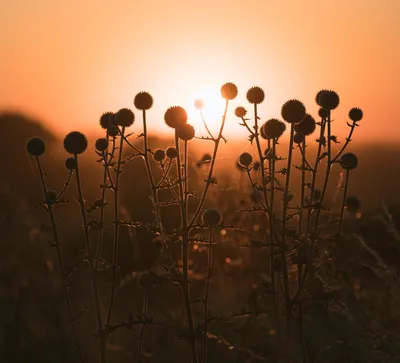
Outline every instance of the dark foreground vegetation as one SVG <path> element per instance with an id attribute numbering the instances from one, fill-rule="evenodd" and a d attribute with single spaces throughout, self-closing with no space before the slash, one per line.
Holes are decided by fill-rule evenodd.
<path id="1" fill-rule="evenodd" d="M 336 139 L 331 118 L 340 102 L 335 92 L 325 90 L 318 93 L 316 101 L 320 108 L 318 115 L 310 116 L 300 101 L 290 99 L 282 108 L 282 120 L 263 120 L 256 107 L 264 100 L 264 92 L 256 86 L 247 92 L 249 107 L 230 110 L 229 103 L 238 93 L 235 85 L 228 83 L 220 89 L 227 106 L 218 135 L 208 132 L 205 119 L 206 137 L 196 138 L 196 131 L 188 125 L 185 109 L 172 107 L 166 111 L 165 122 L 172 128 L 171 139 L 156 139 L 147 134 L 146 116 L 151 111 L 152 97 L 143 91 L 134 98 L 135 114 L 128 109 L 102 114 L 100 122 L 105 138 L 89 141 L 80 132 L 73 132 L 61 141 L 36 124 L 16 115 L 0 114 L 0 123 L 10 136 L 3 141 L 2 152 L 6 157 L 0 182 L 0 302 L 1 306 L 0 361 L 11 362 L 394 362 L 400 361 L 400 284 L 398 270 L 400 254 L 400 204 L 395 166 L 399 165 L 400 153 L 396 148 L 357 144 L 357 126 L 362 127 L 362 110 L 355 108 L 349 111 L 349 141 Z M 227 114 L 235 114 L 250 145 L 243 153 L 224 139 L 223 132 Z M 143 133 L 130 135 L 129 126 L 134 122 L 143 124 Z M 289 134 L 289 142 L 280 140 L 282 134 Z M 195 103 L 201 113 L 201 101 Z"/>

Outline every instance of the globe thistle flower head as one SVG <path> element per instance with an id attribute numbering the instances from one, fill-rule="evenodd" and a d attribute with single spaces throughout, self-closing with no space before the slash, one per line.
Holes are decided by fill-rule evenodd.
<path id="1" fill-rule="evenodd" d="M 295 131 L 299 133 L 301 133 L 307 136 L 312 134 L 315 131 L 316 127 L 316 122 L 314 118 L 311 115 L 307 114 L 306 115 L 301 122 L 296 124 L 295 127 Z"/>
<path id="2" fill-rule="evenodd" d="M 26 150 L 29 155 L 38 157 L 43 155 L 46 149 L 46 147 L 45 143 L 43 139 L 38 137 L 33 137 L 27 142 L 26 146 Z"/>
<path id="3" fill-rule="evenodd" d="M 259 104 L 263 102 L 265 98 L 265 94 L 263 90 L 259 87 L 251 87 L 248 91 L 246 95 L 247 100 L 252 104 Z"/>
<path id="4" fill-rule="evenodd" d="M 177 149 L 173 147 L 170 147 L 166 149 L 166 152 L 165 152 L 168 158 L 173 159 L 177 158 L 178 154 Z"/>
<path id="5" fill-rule="evenodd" d="M 164 160 L 166 156 L 165 151 L 161 149 L 157 149 L 157 151 L 156 149 L 153 155 L 154 160 L 158 162 L 160 162 Z"/>
<path id="6" fill-rule="evenodd" d="M 318 113 L 321 118 L 327 118 L 328 116 L 328 111 L 321 107 L 318 112 Z"/>
<path id="7" fill-rule="evenodd" d="M 70 157 L 65 160 L 65 165 L 66 169 L 72 171 L 72 170 L 76 170 L 77 166 L 75 158 L 71 157 Z"/>
<path id="8" fill-rule="evenodd" d="M 358 165 L 358 160 L 357 156 L 353 153 L 347 153 L 342 155 L 339 162 L 343 169 L 347 170 L 351 170 L 355 169 Z"/>
<path id="9" fill-rule="evenodd" d="M 270 119 L 262 126 L 263 132 L 267 139 L 276 139 L 280 138 L 285 131 L 286 129 L 286 124 L 281 121 L 277 119 Z"/>
<path id="10" fill-rule="evenodd" d="M 281 114 L 284 120 L 289 123 L 294 123 L 294 124 L 298 123 L 302 121 L 306 114 L 306 110 L 304 105 L 301 101 L 294 99 L 288 101 L 283 105 L 281 110 Z"/>
<path id="11" fill-rule="evenodd" d="M 88 144 L 87 139 L 84 134 L 78 131 L 73 131 L 66 135 L 64 139 L 64 147 L 67 152 L 71 154 L 78 155 L 83 153 L 87 148 Z"/>
<path id="12" fill-rule="evenodd" d="M 203 109 L 204 108 L 204 104 L 203 100 L 199 99 L 196 99 L 194 103 L 196 109 L 199 110 Z"/>
<path id="13" fill-rule="evenodd" d="M 353 122 L 357 122 L 361 120 L 363 117 L 363 112 L 360 108 L 354 107 L 356 108 L 352 108 L 349 112 L 349 117 Z"/>
<path id="14" fill-rule="evenodd" d="M 241 166 L 246 167 L 247 167 L 252 163 L 253 159 L 251 154 L 247 152 L 243 152 L 239 157 L 239 160 L 238 160 Z"/>
<path id="15" fill-rule="evenodd" d="M 106 151 L 108 147 L 108 140 L 105 138 L 98 138 L 95 143 L 95 147 L 97 151 L 102 152 Z"/>
<path id="16" fill-rule="evenodd" d="M 173 106 L 169 108 L 168 108 L 164 115 L 164 119 L 166 124 L 170 127 L 175 129 L 178 128 L 187 123 L 187 119 L 188 119 L 187 113 L 185 109 L 179 106 Z"/>
<path id="17" fill-rule="evenodd" d="M 122 108 L 116 113 L 114 117 L 113 122 L 115 125 L 123 127 L 127 127 L 131 126 L 134 122 L 135 118 L 133 111 L 127 108 Z"/>
<path id="18" fill-rule="evenodd" d="M 49 190 L 47 193 L 46 200 L 46 204 L 52 204 L 56 202 L 57 198 L 57 193 L 53 190 Z"/>
<path id="19" fill-rule="evenodd" d="M 265 127 L 265 122 L 259 129 L 259 136 L 260 134 L 261 138 L 266 139 L 268 139 L 268 137 L 265 132 L 264 125 Z"/>
<path id="20" fill-rule="evenodd" d="M 305 140 L 305 135 L 302 133 L 296 133 L 293 138 L 294 143 L 299 144 L 303 143 Z"/>
<path id="21" fill-rule="evenodd" d="M 140 92 L 135 96 L 134 101 L 134 106 L 139 110 L 148 110 L 152 107 L 153 103 L 153 97 L 147 92 Z"/>
<path id="22" fill-rule="evenodd" d="M 238 90 L 236 85 L 230 82 L 226 83 L 221 87 L 221 94 L 224 99 L 228 100 L 232 100 L 236 98 L 238 93 Z"/>
<path id="23" fill-rule="evenodd" d="M 241 171 L 241 172 L 246 170 L 246 167 L 242 166 L 239 161 L 240 160 L 236 160 L 236 161 L 235 165 L 238 170 Z"/>
<path id="24" fill-rule="evenodd" d="M 240 106 L 235 109 L 235 116 L 239 118 L 240 118 L 244 117 L 247 113 L 247 111 L 244 107 Z"/>
<path id="25" fill-rule="evenodd" d="M 115 125 L 110 125 L 107 129 L 107 134 L 112 137 L 114 137 L 118 136 L 119 132 L 119 130 L 117 126 Z"/>
<path id="26" fill-rule="evenodd" d="M 195 136 L 195 130 L 193 126 L 187 123 L 177 128 L 178 136 L 181 139 L 185 141 L 189 141 L 193 139 Z"/>
<path id="27" fill-rule="evenodd" d="M 357 197 L 353 196 L 348 196 L 346 199 L 345 204 L 348 209 L 355 212 L 360 210 L 361 208 L 361 203 L 359 199 Z"/>
<path id="28" fill-rule="evenodd" d="M 329 90 L 324 90 L 319 94 L 318 99 L 318 104 L 323 108 L 329 111 L 334 109 L 338 107 L 340 101 L 339 96 L 335 91 Z"/>
<path id="29" fill-rule="evenodd" d="M 113 124 L 113 120 L 114 114 L 113 112 L 104 112 L 100 118 L 100 125 L 103 129 L 107 129 Z"/>
<path id="30" fill-rule="evenodd" d="M 221 224 L 222 220 L 222 217 L 219 211 L 215 209 L 206 209 L 203 214 L 202 217 L 203 224 L 207 226 L 214 227 L 215 227 Z"/>
<path id="31" fill-rule="evenodd" d="M 257 172 L 258 171 L 259 171 L 261 167 L 261 163 L 258 161 L 257 161 L 253 164 L 253 168 L 252 169 Z"/>

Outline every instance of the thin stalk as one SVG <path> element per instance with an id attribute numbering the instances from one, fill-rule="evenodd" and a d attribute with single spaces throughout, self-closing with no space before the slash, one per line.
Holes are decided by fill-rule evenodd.
<path id="1" fill-rule="evenodd" d="M 70 322 L 74 340 L 80 362 L 84 363 L 82 352 L 75 327 L 74 323 L 74 319 L 72 311 L 72 305 L 70 297 L 68 290 L 68 283 L 66 275 L 64 266 L 64 262 L 61 249 L 61 245 L 56 224 L 54 212 L 52 203 L 47 205 L 51 223 L 52 227 L 54 241 L 54 245 L 57 252 L 57 256 L 60 269 L 60 273 L 63 286 L 64 297 L 68 315 L 69 322 Z M 42 186 L 44 194 L 44 199 L 47 200 L 48 190 L 46 182 L 44 177 L 44 173 L 38 156 L 36 156 L 36 161 L 40 176 Z M 70 179 L 71 174 L 70 172 L 69 177 Z"/>
<path id="2" fill-rule="evenodd" d="M 109 327 L 111 320 L 114 308 L 115 297 L 116 287 L 116 274 L 118 265 L 119 245 L 119 187 L 121 171 L 121 164 L 122 158 L 125 127 L 122 127 L 120 135 L 120 141 L 118 153 L 117 167 L 116 172 L 116 176 L 114 188 L 114 233 L 113 246 L 112 269 L 112 280 L 110 292 L 110 299 L 106 323 L 106 327 Z"/>
<path id="3" fill-rule="evenodd" d="M 302 162 L 301 167 L 302 165 L 301 174 L 301 196 L 300 209 L 299 222 L 298 231 L 300 237 L 303 231 L 304 215 L 304 209 L 305 189 L 305 178 L 306 158 L 305 151 L 306 145 L 306 141 L 304 140 L 301 147 L 299 144 L 299 149 L 303 149 L 302 156 Z"/>
<path id="4" fill-rule="evenodd" d="M 140 330 L 140 334 L 138 338 L 138 346 L 137 350 L 136 363 L 142 363 L 142 359 L 143 343 L 144 338 L 145 324 L 143 323 L 142 322 Z M 147 291 L 143 288 L 143 301 L 142 312 L 143 318 L 145 317 L 147 313 L 148 301 Z"/>
<path id="5" fill-rule="evenodd" d="M 352 135 L 356 126 L 358 126 L 356 122 L 354 120 L 353 123 L 351 125 L 347 124 L 350 126 L 350 130 L 349 135 L 346 139 L 346 140 L 342 147 L 335 157 L 333 158 L 332 163 L 335 163 L 344 151 L 351 140 Z"/>
<path id="6" fill-rule="evenodd" d="M 209 247 L 208 252 L 207 271 L 205 291 L 204 304 L 204 331 L 203 362 L 206 363 L 208 362 L 208 335 L 207 337 L 208 329 L 208 316 L 209 310 L 208 312 L 209 307 L 208 302 L 209 304 L 209 289 L 212 276 L 212 252 L 213 234 L 213 230 L 211 226 L 209 229 Z"/>
<path id="7" fill-rule="evenodd" d="M 344 212 L 346 201 L 347 194 L 348 188 L 349 179 L 350 171 L 346 169 L 346 173 L 344 190 L 342 203 L 340 216 L 337 233 L 339 237 L 341 235 Z"/>
<path id="8" fill-rule="evenodd" d="M 294 122 L 291 125 L 290 133 L 289 150 L 288 157 L 286 178 L 285 182 L 284 197 L 283 209 L 282 218 L 282 250 L 281 255 L 283 266 L 283 279 L 285 300 L 286 320 L 286 335 L 288 342 L 290 338 L 291 322 L 291 306 L 289 286 L 289 282 L 287 264 L 285 248 L 286 236 L 287 215 L 288 205 L 288 201 L 290 181 L 292 161 L 293 149 L 293 140 L 295 128 L 294 127 Z"/>
<path id="9" fill-rule="evenodd" d="M 180 152 L 179 147 L 179 140 L 177 130 L 175 132 L 175 140 L 177 152 L 177 175 L 178 179 L 181 215 L 182 248 L 182 279 L 181 286 L 187 321 L 188 335 L 190 344 L 191 362 L 196 363 L 198 362 L 193 316 L 190 295 L 188 271 L 189 239 L 189 229 L 187 223 L 187 218 L 186 193 L 184 192 L 182 176 Z M 184 161 L 187 157 L 187 149 L 185 146 L 185 152 Z M 186 172 L 187 165 L 185 165 L 184 175 L 187 176 L 187 170 Z M 186 182 L 185 180 L 185 191 L 186 189 Z"/>
<path id="10" fill-rule="evenodd" d="M 102 316 L 100 306 L 100 300 L 98 290 L 96 274 L 93 261 L 93 256 L 89 230 L 85 208 L 80 176 L 78 155 L 75 153 L 76 171 L 76 181 L 78 192 L 78 202 L 80 206 L 81 216 L 83 224 L 85 241 L 86 252 L 89 266 L 89 271 L 93 293 L 94 301 L 98 332 L 99 336 L 100 354 L 101 363 L 106 363 L 105 344 L 105 338 L 104 334 Z"/>

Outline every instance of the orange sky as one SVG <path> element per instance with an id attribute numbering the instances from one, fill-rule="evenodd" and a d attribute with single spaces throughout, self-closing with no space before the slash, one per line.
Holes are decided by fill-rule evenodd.
<path id="1" fill-rule="evenodd" d="M 337 0 L 333 1 L 313 0 L 199 0 L 12 0 L 0 2 L 0 110 L 20 110 L 49 124 L 53 130 L 63 133 L 73 129 L 89 130 L 96 126 L 101 112 L 115 111 L 122 107 L 133 107 L 132 100 L 136 93 L 143 90 L 151 92 L 156 101 L 149 117 L 150 129 L 168 131 L 163 124 L 163 113 L 169 105 L 177 104 L 188 107 L 194 92 L 205 89 L 218 89 L 225 81 L 234 81 L 241 91 L 237 104 L 243 103 L 247 89 L 254 84 L 264 88 L 267 97 L 259 112 L 264 119 L 279 116 L 280 106 L 289 98 L 300 98 L 314 115 L 317 109 L 314 102 L 315 93 L 322 88 L 332 88 L 341 95 L 341 105 L 334 118 L 343 126 L 349 107 L 358 106 L 364 110 L 365 118 L 357 132 L 358 140 L 367 140 L 377 136 L 392 140 L 400 135 L 399 117 L 396 108 L 400 101 L 399 83 L 400 79 L 400 0 Z M 228 136 L 237 135 L 240 128 L 232 115 L 226 128 Z M 338 126 L 340 137 L 347 129 L 342 126 Z"/>

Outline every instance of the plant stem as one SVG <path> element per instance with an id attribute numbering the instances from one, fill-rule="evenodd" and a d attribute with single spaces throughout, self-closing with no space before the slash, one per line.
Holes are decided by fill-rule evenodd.
<path id="1" fill-rule="evenodd" d="M 79 159 L 77 154 L 75 154 L 76 170 L 76 181 L 78 192 L 78 201 L 80 206 L 81 216 L 83 224 L 85 241 L 86 251 L 88 262 L 94 300 L 96 316 L 97 320 L 97 325 L 99 337 L 100 351 L 100 355 L 101 363 L 106 363 L 105 348 L 105 338 L 104 334 L 102 318 L 100 306 L 100 302 L 97 283 L 96 272 L 94 267 L 92 249 L 90 238 L 89 230 L 86 213 L 80 177 L 79 164 Z"/>
<path id="2" fill-rule="evenodd" d="M 204 302 L 204 337 L 203 358 L 203 362 L 206 363 L 208 362 L 208 335 L 207 337 L 208 329 L 208 313 L 209 305 L 208 307 L 209 300 L 208 302 L 209 294 L 209 289 L 212 276 L 212 260 L 213 256 L 212 255 L 213 231 L 211 226 L 209 229 L 209 247 L 208 252 L 207 271 L 206 282 Z"/>
<path id="3" fill-rule="evenodd" d="M 346 173 L 344 190 L 342 203 L 340 217 L 338 226 L 337 235 L 339 236 L 341 235 L 343 218 L 344 214 L 345 204 L 346 206 L 346 200 L 348 188 L 349 179 L 350 171 L 346 169 Z"/>
<path id="4" fill-rule="evenodd" d="M 175 130 L 175 140 L 177 152 L 177 175 L 178 179 L 181 215 L 182 250 L 182 277 L 181 286 L 184 302 L 187 321 L 188 332 L 188 336 L 190 344 L 191 362 L 196 363 L 198 362 L 197 355 L 196 340 L 195 336 L 193 316 L 191 304 L 188 273 L 189 235 L 189 229 L 187 223 L 187 199 L 183 187 L 179 141 L 177 130 Z M 185 147 L 185 153 L 184 160 L 187 160 L 187 147 Z M 186 179 L 187 176 L 187 170 L 186 172 L 187 165 L 185 165 L 185 169 L 184 173 Z M 185 191 L 187 182 L 185 179 Z"/>
<path id="5" fill-rule="evenodd" d="M 60 269 L 60 273 L 63 286 L 64 297 L 66 305 L 68 316 L 69 322 L 70 322 L 74 340 L 80 362 L 84 362 L 82 352 L 75 327 L 74 323 L 74 319 L 72 311 L 72 305 L 70 297 L 68 290 L 68 283 L 66 275 L 64 266 L 64 262 L 61 249 L 61 245 L 56 224 L 53 206 L 51 203 L 47 204 L 47 205 L 53 232 L 54 244 L 57 254 L 58 261 Z M 44 177 L 44 173 L 38 156 L 36 156 L 36 161 L 40 176 L 42 186 L 44 194 L 45 201 L 47 201 L 47 197 L 48 193 L 47 185 Z"/>
<path id="6" fill-rule="evenodd" d="M 136 359 L 136 363 L 142 363 L 142 358 L 143 342 L 144 336 L 145 324 L 142 323 L 141 325 L 139 338 L 138 339 L 138 347 Z M 147 313 L 148 299 L 147 292 L 144 288 L 143 291 L 143 300 L 142 313 L 144 319 Z"/>
<path id="7" fill-rule="evenodd" d="M 302 165 L 301 174 L 301 196 L 300 209 L 299 222 L 298 231 L 300 237 L 301 235 L 303 230 L 304 214 L 304 209 L 305 189 L 305 176 L 306 158 L 305 151 L 306 145 L 306 141 L 304 140 L 302 144 L 303 151 L 302 154 L 302 162 L 301 167 Z M 298 148 L 301 148 L 300 144 Z"/>

